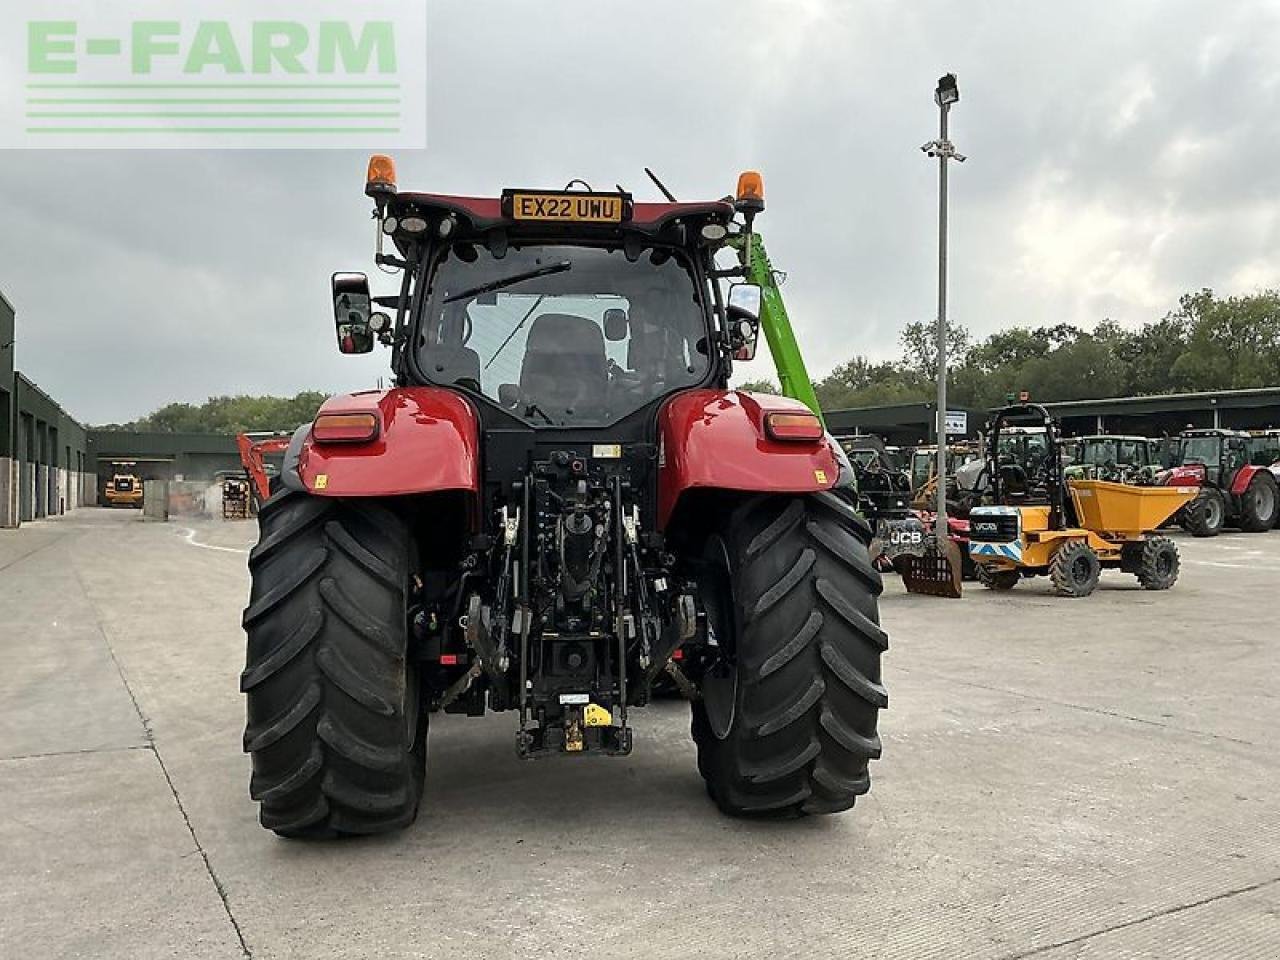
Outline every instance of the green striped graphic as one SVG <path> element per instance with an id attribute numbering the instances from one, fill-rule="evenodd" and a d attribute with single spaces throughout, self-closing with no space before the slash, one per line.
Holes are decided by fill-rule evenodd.
<path id="1" fill-rule="evenodd" d="M 344 118 L 357 119 L 380 118 L 399 118 L 399 111 L 383 112 L 308 111 L 260 112 L 234 112 L 220 111 L 198 112 L 111 111 L 93 112 L 28 111 L 26 117 L 31 118 L 312 118 Z"/>
<path id="2" fill-rule="evenodd" d="M 194 98 L 166 97 L 162 98 L 95 98 L 91 99 L 77 98 L 27 98 L 27 104 L 70 104 L 89 105 L 98 104 L 112 105 L 197 104 L 284 104 L 288 105 L 307 104 L 399 104 L 400 98 Z"/>
<path id="3" fill-rule="evenodd" d="M 399 89 L 400 83 L 378 82 L 330 82 L 322 81 L 300 82 L 270 81 L 243 82 L 235 81 L 201 82 L 197 81 L 175 82 L 134 81 L 128 82 L 62 81 L 58 82 L 35 82 L 26 84 L 27 89 L 255 89 Z"/>
<path id="4" fill-rule="evenodd" d="M 235 133 L 274 134 L 315 133 L 319 134 L 356 133 L 400 133 L 400 127 L 372 127 L 366 126 L 334 127 L 202 127 L 63 127 L 43 126 L 26 128 L 26 133 L 137 133 L 166 135 L 172 133 Z"/>

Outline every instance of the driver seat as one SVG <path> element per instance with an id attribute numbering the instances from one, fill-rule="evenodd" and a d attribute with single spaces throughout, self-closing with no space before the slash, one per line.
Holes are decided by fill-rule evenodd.
<path id="1" fill-rule="evenodd" d="M 1012 499 L 1026 499 L 1030 492 L 1030 484 L 1027 472 L 1019 463 L 1006 463 L 999 466 L 1001 482 L 1006 496 Z"/>
<path id="2" fill-rule="evenodd" d="M 608 375 L 604 338 L 600 327 L 589 319 L 575 315 L 550 313 L 539 316 L 529 330 L 519 383 L 521 405 L 536 404 L 558 420 L 565 412 L 604 407 L 607 395 Z"/>

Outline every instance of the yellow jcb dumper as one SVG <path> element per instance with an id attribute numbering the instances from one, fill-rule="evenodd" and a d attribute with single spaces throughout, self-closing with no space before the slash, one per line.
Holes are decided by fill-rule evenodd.
<path id="1" fill-rule="evenodd" d="M 1049 575 L 1057 594 L 1072 597 L 1088 596 L 1096 589 L 1102 568 L 1116 568 L 1135 575 L 1145 590 L 1169 590 L 1179 575 L 1179 554 L 1174 541 L 1152 534 L 1162 523 L 1196 495 L 1195 487 L 1136 487 L 1106 481 L 1064 478 L 1057 426 L 1043 406 L 1025 402 L 996 411 L 990 426 L 988 458 L 990 504 L 975 507 L 970 514 L 970 555 L 977 567 L 978 580 L 990 589 L 1011 590 L 1022 577 Z M 1043 423 L 1048 441 L 1043 456 L 1026 464 L 1000 452 L 1000 433 L 1010 422 L 1030 419 Z"/>

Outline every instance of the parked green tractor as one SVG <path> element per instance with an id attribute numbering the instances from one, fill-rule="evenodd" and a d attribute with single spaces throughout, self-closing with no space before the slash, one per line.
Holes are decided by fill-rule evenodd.
<path id="1" fill-rule="evenodd" d="M 1153 485 L 1161 468 L 1158 453 L 1158 441 L 1139 436 L 1103 435 L 1090 435 L 1068 441 L 1071 463 L 1066 467 L 1065 474 L 1068 479 L 1090 479 L 1144 486 Z"/>

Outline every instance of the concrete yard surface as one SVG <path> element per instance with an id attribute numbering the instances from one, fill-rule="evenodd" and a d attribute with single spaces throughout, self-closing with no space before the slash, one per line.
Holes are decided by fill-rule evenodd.
<path id="1" fill-rule="evenodd" d="M 726 820 L 707 799 L 695 767 L 686 704 L 667 701 L 634 713 L 636 752 L 628 759 L 517 760 L 512 715 L 433 718 L 425 802 L 418 822 L 402 834 L 325 844 L 282 841 L 258 826 L 241 741 L 245 709 L 238 688 L 252 523 L 146 523 L 134 512 L 87 509 L 0 535 L 0 958 L 570 958 L 1040 958 L 1044 960 L 1280 957 L 1280 634 L 1274 623 L 1280 580 L 1280 532 L 1199 541 L 1179 535 L 1183 577 L 1171 593 L 1143 593 L 1131 577 L 1109 572 L 1091 599 L 1057 599 L 1041 579 L 1000 595 L 970 584 L 961 602 L 910 596 L 888 583 L 881 612 L 892 641 L 884 673 L 892 702 L 881 723 L 885 758 L 873 765 L 873 790 L 847 815 L 777 823 Z"/>

